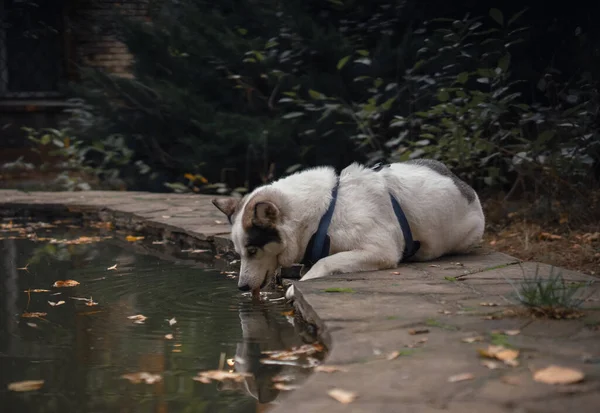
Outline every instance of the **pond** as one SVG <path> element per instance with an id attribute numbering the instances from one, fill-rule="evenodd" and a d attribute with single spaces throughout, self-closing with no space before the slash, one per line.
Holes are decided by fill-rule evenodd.
<path id="1" fill-rule="evenodd" d="M 16 223 L 4 221 L 0 235 L 0 404 L 2 412 L 36 413 L 49 412 L 244 412 L 267 411 L 288 390 L 306 378 L 322 354 L 318 344 L 306 344 L 281 294 L 269 292 L 260 303 L 237 291 L 235 276 L 194 260 L 163 259 L 128 248 L 127 237 L 100 229 L 83 229 L 76 225 L 53 226 L 40 223 Z M 212 371 L 233 372 L 232 377 L 203 377 L 199 372 Z M 301 357 L 274 351 L 300 347 Z M 73 286 L 59 286 L 61 281 Z"/>

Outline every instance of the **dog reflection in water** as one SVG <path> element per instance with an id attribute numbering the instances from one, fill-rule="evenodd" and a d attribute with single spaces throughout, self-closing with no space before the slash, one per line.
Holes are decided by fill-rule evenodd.
<path id="1" fill-rule="evenodd" d="M 239 315 L 242 329 L 243 341 L 237 345 L 233 369 L 237 372 L 250 374 L 241 382 L 228 381 L 219 383 L 218 390 L 231 390 L 240 391 L 248 394 L 258 401 L 257 411 L 266 411 L 272 402 L 277 398 L 281 391 L 274 387 L 273 376 L 291 376 L 295 378 L 293 385 L 301 382 L 311 373 L 311 369 L 295 366 L 272 364 L 264 364 L 259 361 L 266 358 L 265 351 L 289 349 L 304 344 L 301 337 L 302 333 L 298 327 L 293 326 L 280 316 L 278 310 L 268 308 L 268 303 L 256 302 L 243 303 L 239 311 Z"/>

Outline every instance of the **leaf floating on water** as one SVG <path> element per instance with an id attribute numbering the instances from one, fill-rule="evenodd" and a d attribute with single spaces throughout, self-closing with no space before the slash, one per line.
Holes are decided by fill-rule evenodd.
<path id="1" fill-rule="evenodd" d="M 21 313 L 21 317 L 26 318 L 39 318 L 44 317 L 48 314 L 44 312 L 26 312 L 22 314 Z"/>
<path id="2" fill-rule="evenodd" d="M 409 329 L 409 334 L 412 335 L 424 334 L 429 333 L 429 329 L 411 329 L 410 331 Z"/>
<path id="3" fill-rule="evenodd" d="M 56 281 L 53 285 L 53 287 L 74 287 L 80 284 L 80 283 L 74 280 L 67 280 L 63 281 Z"/>
<path id="4" fill-rule="evenodd" d="M 142 236 L 137 236 L 130 235 L 126 236 L 126 241 L 131 242 L 135 242 L 141 240 L 142 240 L 146 237 Z"/>
<path id="5" fill-rule="evenodd" d="M 230 372 L 223 370 L 211 370 L 209 371 L 199 372 L 198 375 L 191 379 L 207 384 L 211 382 L 211 380 L 223 382 L 223 381 L 227 381 L 242 382 L 245 377 L 250 377 L 251 375 L 247 373 L 237 372 Z"/>
<path id="6" fill-rule="evenodd" d="M 42 289 L 27 289 L 29 290 L 24 290 L 24 292 L 31 293 L 35 293 L 50 292 L 50 290 Z"/>
<path id="7" fill-rule="evenodd" d="M 557 384 L 572 384 L 577 383 L 583 380 L 585 376 L 583 372 L 575 369 L 567 368 L 555 365 L 551 365 L 535 372 L 533 377 L 535 381 L 543 383 L 556 385 Z"/>
<path id="8" fill-rule="evenodd" d="M 135 384 L 138 384 L 143 382 L 147 384 L 152 384 L 158 382 L 162 380 L 162 376 L 159 374 L 153 374 L 146 372 L 140 372 L 136 373 L 131 373 L 122 375 L 121 378 L 126 379 Z"/>
<path id="9" fill-rule="evenodd" d="M 324 349 L 322 345 L 317 343 L 318 344 L 306 344 L 299 347 L 293 347 L 289 350 L 275 351 L 263 351 L 262 353 L 267 355 L 269 359 L 278 360 L 297 360 L 301 355 L 304 356 L 311 355 L 323 351 Z"/>
<path id="10" fill-rule="evenodd" d="M 300 386 L 294 385 L 290 385 L 282 383 L 275 383 L 273 387 L 278 390 L 285 391 L 289 391 L 297 389 Z"/>
<path id="11" fill-rule="evenodd" d="M 45 380 L 26 380 L 28 381 L 14 382 L 9 384 L 7 388 L 11 391 L 21 392 L 39 390 L 43 385 Z"/>
<path id="12" fill-rule="evenodd" d="M 134 320 L 134 323 L 139 324 L 143 324 L 144 322 L 147 318 L 146 316 L 139 314 L 138 315 L 128 316 L 128 319 L 133 320 Z"/>
<path id="13" fill-rule="evenodd" d="M 107 268 L 107 270 L 116 270 L 117 268 L 117 264 L 115 264 L 112 266 Z"/>
<path id="14" fill-rule="evenodd" d="M 176 318 L 172 318 L 172 319 L 167 320 L 170 326 L 171 326 L 177 323 Z"/>
<path id="15" fill-rule="evenodd" d="M 48 301 L 49 304 L 54 307 L 55 306 L 59 306 L 66 303 L 64 302 L 66 301 L 61 301 L 63 300 L 56 302 Z"/>
<path id="16" fill-rule="evenodd" d="M 314 371 L 317 372 L 333 373 L 336 372 L 347 372 L 349 371 L 345 368 L 331 365 L 322 365 L 315 367 Z"/>
<path id="17" fill-rule="evenodd" d="M 470 373 L 461 373 L 463 374 L 459 374 L 449 377 L 447 381 L 451 383 L 458 382 L 469 380 L 472 380 L 474 377 L 474 375 Z"/>
<path id="18" fill-rule="evenodd" d="M 328 391 L 328 395 L 339 402 L 343 404 L 347 404 L 351 403 L 357 398 L 357 394 L 353 392 L 337 388 Z"/>
<path id="19" fill-rule="evenodd" d="M 170 340 L 172 340 L 174 336 L 172 335 L 174 334 L 167 334 L 163 337 L 165 337 L 165 339 Z"/>

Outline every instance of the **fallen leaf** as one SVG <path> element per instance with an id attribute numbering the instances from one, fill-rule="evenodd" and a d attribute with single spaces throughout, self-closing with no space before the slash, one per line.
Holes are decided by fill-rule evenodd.
<path id="1" fill-rule="evenodd" d="M 500 367 L 500 363 L 490 360 L 484 360 L 480 363 L 484 366 L 490 369 L 497 369 Z"/>
<path id="2" fill-rule="evenodd" d="M 275 383 L 273 387 L 278 390 L 285 391 L 289 391 L 297 389 L 300 386 L 294 385 L 290 385 L 282 383 Z"/>
<path id="3" fill-rule="evenodd" d="M 176 319 L 175 318 L 171 318 L 173 319 L 167 320 L 170 326 L 171 326 L 177 323 Z"/>
<path id="4" fill-rule="evenodd" d="M 535 381 L 548 384 L 571 384 L 579 382 L 583 380 L 585 376 L 584 373 L 578 370 L 563 367 L 555 365 L 551 365 L 535 372 L 533 377 Z"/>
<path id="5" fill-rule="evenodd" d="M 432 264 L 428 266 L 430 267 L 439 268 L 440 266 L 441 265 Z"/>
<path id="6" fill-rule="evenodd" d="M 236 382 L 242 382 L 245 377 L 252 376 L 248 373 L 236 372 L 230 372 L 222 370 L 211 370 L 209 371 L 199 372 L 197 376 L 192 378 L 194 380 L 199 381 L 203 383 L 210 383 L 211 380 L 218 381 L 225 381 L 230 380 Z"/>
<path id="7" fill-rule="evenodd" d="M 134 323 L 139 324 L 143 324 L 144 322 L 147 318 L 146 316 L 139 314 L 138 315 L 128 316 L 128 319 L 133 320 L 134 320 Z"/>
<path id="8" fill-rule="evenodd" d="M 486 349 L 478 349 L 479 354 L 484 357 L 491 358 L 503 361 L 506 364 L 512 366 L 517 366 L 518 364 L 517 359 L 519 355 L 519 351 L 517 350 L 508 349 L 503 346 L 499 345 L 491 345 Z"/>
<path id="9" fill-rule="evenodd" d="M 173 334 L 167 334 L 164 337 L 166 338 L 164 339 L 171 340 L 173 339 Z"/>
<path id="10" fill-rule="evenodd" d="M 153 374 L 145 372 L 140 372 L 136 373 L 125 374 L 120 377 L 126 379 L 135 384 L 140 384 L 138 383 L 144 382 L 147 384 L 152 384 L 161 381 L 162 379 L 161 375 L 157 374 Z"/>
<path id="11" fill-rule="evenodd" d="M 172 352 L 177 353 L 183 352 L 182 351 L 182 350 L 177 348 L 175 349 L 173 349 Z"/>
<path id="12" fill-rule="evenodd" d="M 545 232 L 541 232 L 538 237 L 541 240 L 546 240 L 550 241 L 563 239 L 562 238 L 562 236 Z"/>
<path id="13" fill-rule="evenodd" d="M 137 236 L 130 235 L 126 236 L 126 241 L 130 242 L 134 242 L 140 240 L 142 240 L 146 237 L 142 236 Z"/>
<path id="14" fill-rule="evenodd" d="M 354 401 L 357 397 L 356 393 L 349 391 L 337 388 L 335 388 L 328 391 L 328 395 L 339 402 L 343 404 L 348 404 Z"/>
<path id="15" fill-rule="evenodd" d="M 460 374 L 454 375 L 448 378 L 448 382 L 452 382 L 451 383 L 469 380 L 472 380 L 474 377 L 474 375 L 470 373 L 464 373 Z"/>
<path id="16" fill-rule="evenodd" d="M 269 359 L 276 360 L 297 360 L 300 356 L 304 356 L 311 355 L 324 350 L 323 346 L 317 343 L 318 344 L 306 344 L 299 347 L 293 347 L 289 350 L 277 351 L 265 351 L 262 353 L 267 355 Z"/>
<path id="17" fill-rule="evenodd" d="M 410 348 L 414 348 L 419 346 L 422 344 L 427 342 L 428 340 L 428 338 L 423 338 L 416 341 L 411 344 L 407 344 L 406 347 Z"/>
<path id="18" fill-rule="evenodd" d="M 501 376 L 501 381 L 507 384 L 515 386 L 521 386 L 523 383 L 522 379 L 520 377 L 516 376 L 503 376 L 502 378 Z"/>
<path id="19" fill-rule="evenodd" d="M 48 301 L 49 304 L 54 307 L 55 306 L 59 306 L 66 303 L 64 302 L 66 301 L 61 301 L 63 300 L 56 302 Z"/>
<path id="20" fill-rule="evenodd" d="M 497 241 L 495 240 L 493 240 L 488 243 L 492 246 L 496 245 Z"/>
<path id="21" fill-rule="evenodd" d="M 289 317 L 293 317 L 295 314 L 294 310 L 289 310 L 291 311 L 287 311 L 280 313 L 284 316 Z"/>
<path id="22" fill-rule="evenodd" d="M 18 392 L 31 391 L 40 389 L 44 385 L 44 380 L 26 380 L 28 381 L 14 382 L 9 384 L 8 387 L 9 390 Z"/>
<path id="23" fill-rule="evenodd" d="M 475 336 L 477 337 L 470 337 L 464 338 L 460 341 L 467 343 L 469 343 L 480 342 L 484 340 L 484 337 L 480 336 Z"/>
<path id="24" fill-rule="evenodd" d="M 317 372 L 333 373 L 334 372 L 345 372 L 349 371 L 345 368 L 340 367 L 331 365 L 321 365 L 316 367 L 315 367 L 314 371 Z"/>
<path id="25" fill-rule="evenodd" d="M 392 272 L 391 273 L 391 274 L 396 275 L 400 275 L 400 272 L 396 271 Z"/>
<path id="26" fill-rule="evenodd" d="M 107 270 L 116 270 L 117 268 L 117 264 L 115 264 L 112 266 L 107 268 Z"/>
<path id="27" fill-rule="evenodd" d="M 390 361 L 395 359 L 399 357 L 401 353 L 398 351 L 393 351 L 387 355 L 386 359 Z"/>
<path id="28" fill-rule="evenodd" d="M 520 334 L 520 330 L 506 330 L 505 329 L 504 334 L 511 336 L 515 336 L 519 334 Z"/>
<path id="29" fill-rule="evenodd" d="M 409 329 L 409 334 L 412 335 L 424 334 L 429 333 L 429 329 L 411 329 L 410 331 Z"/>
<path id="30" fill-rule="evenodd" d="M 24 292 L 31 293 L 37 293 L 46 292 L 50 292 L 50 290 L 42 289 L 27 289 L 29 290 L 24 290 Z"/>
<path id="31" fill-rule="evenodd" d="M 497 303 L 487 302 L 480 302 L 479 305 L 481 306 L 483 306 L 494 307 L 499 305 Z"/>
<path id="32" fill-rule="evenodd" d="M 80 283 L 74 280 L 67 280 L 63 281 L 56 281 L 53 285 L 53 287 L 73 287 L 79 285 Z"/>
<path id="33" fill-rule="evenodd" d="M 47 313 L 43 312 L 26 312 L 22 314 L 21 313 L 21 317 L 26 318 L 38 318 L 43 317 L 47 315 Z"/>

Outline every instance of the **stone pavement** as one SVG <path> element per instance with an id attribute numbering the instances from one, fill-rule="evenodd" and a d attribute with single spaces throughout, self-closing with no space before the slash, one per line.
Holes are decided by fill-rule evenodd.
<path id="1" fill-rule="evenodd" d="M 552 269 L 544 264 L 522 263 L 507 255 L 482 249 L 473 255 L 447 257 L 433 262 L 406 264 L 395 270 L 334 276 L 305 282 L 294 282 L 296 293 L 295 307 L 305 319 L 316 326 L 329 351 L 325 364 L 341 367 L 347 371 L 331 373 L 316 372 L 298 389 L 286 395 L 272 413 L 315 412 L 461 412 L 487 413 L 506 412 L 522 413 L 598 412 L 600 404 L 600 294 L 597 287 L 591 286 L 578 318 L 565 320 L 532 317 L 516 305 L 514 287 L 537 272 L 540 277 L 549 278 Z M 229 248 L 228 227 L 221 213 L 211 206 L 209 196 L 122 192 L 28 193 L 0 190 L 0 214 L 8 215 L 14 213 L 38 215 L 43 212 L 91 215 L 114 222 L 117 226 L 154 233 L 180 241 L 179 245 L 212 246 L 220 252 Z M 585 379 L 577 384 L 553 385 L 533 381 L 533 372 L 552 364 L 575 369 L 585 373 Z M 483 359 L 477 349 L 487 349 L 491 343 L 520 351 L 514 365 Z M 326 394 L 333 387 L 353 392 L 358 396 L 351 404 L 341 404 Z M 587 283 L 592 277 L 563 269 L 562 276 L 572 283 Z M 466 375 L 467 380 L 452 381 L 456 375 Z"/>

